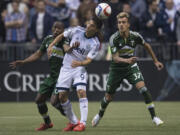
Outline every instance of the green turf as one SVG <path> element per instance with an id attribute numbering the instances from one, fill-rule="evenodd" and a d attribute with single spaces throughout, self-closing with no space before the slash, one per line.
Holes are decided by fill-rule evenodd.
<path id="1" fill-rule="evenodd" d="M 180 102 L 157 102 L 155 103 L 158 114 L 165 123 L 163 126 L 157 127 L 153 124 L 143 102 L 112 102 L 109 106 L 106 112 L 104 117 L 98 126 L 94 128 L 91 127 L 91 120 L 98 110 L 99 106 L 99 102 L 89 102 L 89 112 L 87 126 L 86 131 L 81 133 L 73 132 L 63 132 L 61 131 L 67 122 L 66 118 L 60 115 L 58 111 L 56 111 L 49 103 L 48 105 L 49 109 L 49 113 L 51 117 L 54 124 L 53 128 L 46 131 L 38 132 L 37 133 L 34 129 L 43 121 L 38 113 L 35 103 L 0 103 L 0 135 L 62 135 L 60 134 L 67 135 L 74 135 L 78 134 L 89 135 L 180 135 Z M 75 111 L 79 118 L 79 107 L 78 103 L 73 103 L 73 107 Z"/>

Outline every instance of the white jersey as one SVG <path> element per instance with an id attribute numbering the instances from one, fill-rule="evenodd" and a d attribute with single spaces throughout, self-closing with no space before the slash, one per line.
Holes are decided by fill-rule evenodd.
<path id="1" fill-rule="evenodd" d="M 85 35 L 85 29 L 82 27 L 79 26 L 72 28 L 65 31 L 64 33 L 64 37 L 70 40 L 70 46 L 74 45 L 72 44 L 78 41 L 80 44 L 78 48 L 72 49 L 74 50 L 70 53 L 66 53 L 64 57 L 63 63 L 63 67 L 73 68 L 72 67 L 71 65 L 73 60 L 80 61 L 82 61 L 86 59 L 87 57 L 93 59 L 96 57 L 100 48 L 100 43 L 97 37 L 87 38 Z"/>

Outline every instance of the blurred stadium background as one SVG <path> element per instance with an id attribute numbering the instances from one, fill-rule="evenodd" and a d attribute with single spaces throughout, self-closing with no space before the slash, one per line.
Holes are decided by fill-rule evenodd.
<path id="1" fill-rule="evenodd" d="M 104 26 L 102 29 L 104 40 L 99 54 L 95 61 L 88 67 L 89 77 L 89 83 L 87 92 L 89 101 L 89 114 L 87 131 L 82 134 L 120 134 L 124 135 L 149 134 L 168 134 L 178 135 L 180 132 L 178 125 L 180 125 L 180 108 L 180 43 L 180 0 L 0 0 L 0 11 L 1 15 L 0 22 L 0 135 L 43 134 L 59 134 L 66 121 L 58 112 L 49 105 L 51 114 L 55 124 L 55 128 L 48 131 L 49 132 L 36 133 L 34 129 L 41 119 L 33 102 L 40 84 L 44 78 L 48 76 L 49 69 L 46 55 L 42 59 L 38 61 L 13 70 L 9 68 L 8 63 L 12 61 L 25 58 L 37 50 L 40 46 L 43 38 L 51 33 L 51 28 L 54 21 L 61 21 L 65 24 L 65 29 L 79 25 L 84 26 L 86 20 L 94 15 L 94 9 L 99 2 L 106 2 L 112 7 L 112 13 L 110 17 L 104 21 Z M 97 112 L 99 105 L 98 101 L 102 98 L 104 94 L 111 56 L 108 45 L 108 39 L 117 29 L 115 24 L 116 15 L 122 11 L 130 13 L 130 17 L 131 29 L 137 31 L 142 34 L 146 41 L 150 43 L 159 60 L 163 62 L 165 67 L 161 72 L 157 71 L 151 59 L 144 49 L 138 46 L 135 55 L 140 58 L 138 62 L 144 76 L 148 88 L 152 94 L 154 101 L 167 101 L 165 102 L 156 102 L 158 113 L 166 123 L 161 127 L 154 127 L 151 122 L 145 109 L 141 95 L 125 80 L 119 87 L 114 100 L 118 102 L 111 103 L 108 109 L 107 114 L 97 129 L 90 126 L 90 121 L 93 115 Z M 17 21 L 21 22 L 19 26 L 13 30 L 5 24 L 9 21 L 14 17 Z M 18 2 L 19 16 L 14 16 L 13 16 L 14 5 L 13 4 L 14 1 Z M 69 98 L 74 101 L 77 101 L 77 97 L 73 96 L 74 90 Z M 73 106 L 78 113 L 78 104 L 75 102 Z M 43 16 L 40 17 L 39 13 L 43 13 Z"/>

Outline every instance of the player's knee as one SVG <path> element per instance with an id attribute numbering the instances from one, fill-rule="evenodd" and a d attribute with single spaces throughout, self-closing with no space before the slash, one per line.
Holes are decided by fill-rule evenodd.
<path id="1" fill-rule="evenodd" d="M 50 101 L 51 105 L 55 107 L 57 103 L 58 102 L 52 99 Z"/>
<path id="2" fill-rule="evenodd" d="M 147 89 L 144 85 L 144 87 L 142 87 L 138 89 L 141 94 L 147 91 Z"/>
<path id="3" fill-rule="evenodd" d="M 42 103 L 41 99 L 37 97 L 35 99 L 35 103 L 38 104 Z"/>
<path id="4" fill-rule="evenodd" d="M 86 91 L 84 90 L 78 90 L 78 97 L 81 98 L 86 98 Z"/>
<path id="5" fill-rule="evenodd" d="M 47 98 L 48 97 L 44 94 L 42 94 L 38 93 L 35 99 L 35 103 L 37 104 L 41 104 L 46 102 Z"/>
<path id="6" fill-rule="evenodd" d="M 106 93 L 105 95 L 106 101 L 111 102 L 113 100 L 113 96 L 109 94 Z"/>
<path id="7" fill-rule="evenodd" d="M 59 102 L 58 95 L 52 95 L 50 101 L 51 105 L 54 106 Z"/>
<path id="8" fill-rule="evenodd" d="M 68 99 L 66 94 L 64 93 L 59 93 L 59 99 L 61 103 L 65 103 L 67 100 Z"/>

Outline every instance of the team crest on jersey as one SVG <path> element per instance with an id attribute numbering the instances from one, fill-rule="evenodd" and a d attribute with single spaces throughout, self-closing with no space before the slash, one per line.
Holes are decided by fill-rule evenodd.
<path id="1" fill-rule="evenodd" d="M 134 46 L 134 40 L 132 40 L 131 43 L 132 46 Z"/>

